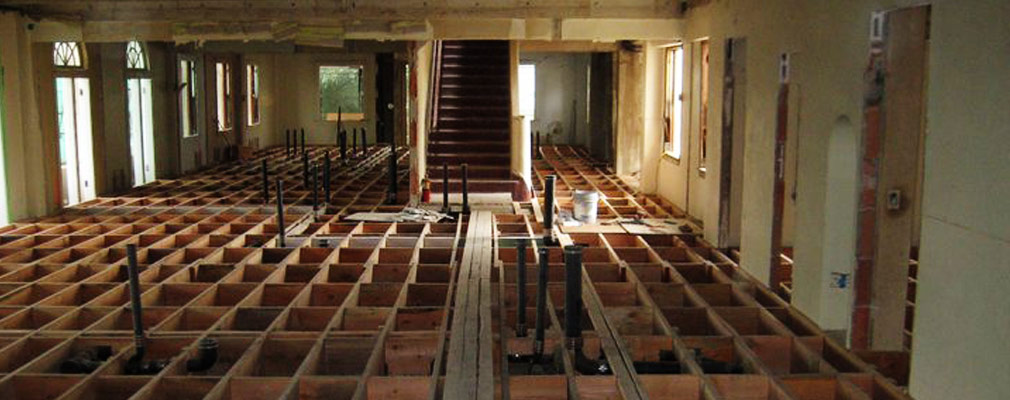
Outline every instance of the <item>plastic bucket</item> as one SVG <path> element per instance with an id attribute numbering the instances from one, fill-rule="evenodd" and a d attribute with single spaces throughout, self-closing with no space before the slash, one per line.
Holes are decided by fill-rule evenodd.
<path id="1" fill-rule="evenodd" d="M 592 190 L 576 190 L 573 195 L 574 218 L 584 223 L 596 223 L 598 213 L 599 193 Z"/>

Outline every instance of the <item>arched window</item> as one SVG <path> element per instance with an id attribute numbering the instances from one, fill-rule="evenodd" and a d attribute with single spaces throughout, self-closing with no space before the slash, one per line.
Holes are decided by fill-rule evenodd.
<path id="1" fill-rule="evenodd" d="M 126 52 L 126 66 L 128 70 L 148 70 L 148 64 L 147 55 L 145 49 L 141 43 L 135 40 L 127 43 Z"/>
<path id="2" fill-rule="evenodd" d="M 155 162 L 152 99 L 152 82 L 146 50 L 143 44 L 134 40 L 127 42 L 125 51 L 126 61 L 127 112 L 132 165 L 133 186 L 139 186 L 155 180 Z"/>
<path id="3" fill-rule="evenodd" d="M 82 52 L 82 48 L 78 42 L 54 42 L 54 66 L 62 68 L 84 68 L 84 58 Z"/>

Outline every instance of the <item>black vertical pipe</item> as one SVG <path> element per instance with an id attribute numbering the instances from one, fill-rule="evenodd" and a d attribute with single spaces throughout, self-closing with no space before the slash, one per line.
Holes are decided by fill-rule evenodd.
<path id="1" fill-rule="evenodd" d="M 367 136 L 366 129 L 362 127 L 361 132 L 361 137 L 362 149 L 363 153 L 367 154 L 368 145 L 367 142 Z"/>
<path id="2" fill-rule="evenodd" d="M 534 155 L 535 159 L 540 159 L 540 155 L 539 151 L 541 146 L 541 139 L 540 130 L 536 131 L 536 138 L 535 142 L 536 150 Z"/>
<path id="3" fill-rule="evenodd" d="M 310 169 L 311 178 L 312 194 L 312 206 L 313 212 L 318 211 L 319 205 L 318 170 L 319 166 L 314 162 Z"/>
<path id="4" fill-rule="evenodd" d="M 358 132 L 357 128 L 353 128 L 352 135 L 352 158 L 356 158 L 357 157 L 358 147 Z"/>
<path id="5" fill-rule="evenodd" d="M 545 326 L 547 315 L 547 308 L 546 304 L 548 279 L 549 251 L 547 247 L 539 247 L 539 263 L 536 304 L 534 348 L 534 352 L 538 358 L 543 354 L 544 350 L 545 330 Z"/>
<path id="6" fill-rule="evenodd" d="M 536 159 L 537 147 L 535 141 L 531 138 L 530 142 L 531 154 L 531 159 L 534 160 Z"/>
<path id="7" fill-rule="evenodd" d="M 546 177 L 545 188 L 544 219 L 544 232 L 545 242 L 549 242 L 549 244 L 553 244 L 554 209 L 555 197 L 555 185 L 556 175 L 550 175 Z"/>
<path id="8" fill-rule="evenodd" d="M 343 163 L 346 163 L 347 157 L 347 153 L 346 155 L 347 150 L 346 131 L 340 131 L 338 135 L 338 139 L 340 148 L 340 157 Z"/>
<path id="9" fill-rule="evenodd" d="M 526 256 L 527 244 L 527 239 L 523 238 L 518 240 L 516 248 L 517 250 L 517 291 L 518 303 L 517 314 L 516 337 L 526 337 L 526 331 L 527 286 Z"/>
<path id="10" fill-rule="evenodd" d="M 565 332 L 566 338 L 570 341 L 581 338 L 581 314 L 582 306 L 581 302 L 582 286 L 582 247 L 577 245 L 571 245 L 564 248 L 565 270 L 565 275 L 566 279 L 565 284 Z"/>
<path id="11" fill-rule="evenodd" d="M 262 161 L 262 186 L 263 200 L 264 204 L 268 204 L 269 200 L 269 193 L 268 170 L 268 163 L 265 157 Z"/>
<path id="12" fill-rule="evenodd" d="M 142 305 L 140 295 L 139 269 L 137 257 L 137 249 L 136 245 L 131 243 L 126 246 L 127 252 L 129 288 L 129 292 L 131 300 L 131 309 L 137 354 L 143 354 L 144 350 L 144 336 L 142 314 Z"/>
<path id="13" fill-rule="evenodd" d="M 396 204 L 398 188 L 397 175 L 397 155 L 396 148 L 394 143 L 390 143 L 390 151 L 388 171 L 388 178 L 389 180 L 387 192 L 387 204 Z"/>
<path id="14" fill-rule="evenodd" d="M 331 164 L 330 155 L 328 149 L 324 153 L 324 162 L 323 179 L 324 193 L 325 197 L 324 200 L 324 204 L 328 205 L 329 201 L 331 201 L 331 180 L 330 176 L 331 170 Z"/>
<path id="15" fill-rule="evenodd" d="M 443 176 L 443 203 L 442 212 L 447 214 L 451 211 L 450 207 L 449 198 L 449 175 L 447 162 L 443 162 L 442 168 Z"/>
<path id="16" fill-rule="evenodd" d="M 307 153 L 302 154 L 303 167 L 304 189 L 308 189 L 310 185 L 309 168 L 309 159 Z"/>
<path id="17" fill-rule="evenodd" d="M 289 158 L 290 158 L 291 136 L 290 130 L 286 129 L 285 132 L 285 156 Z"/>
<path id="18" fill-rule="evenodd" d="M 306 138 L 304 128 L 301 128 L 301 150 L 302 154 L 306 154 Z"/>
<path id="19" fill-rule="evenodd" d="M 461 165 L 462 179 L 462 200 L 463 204 L 462 213 L 470 213 L 470 209 L 468 201 L 468 166 L 465 162 Z"/>
<path id="20" fill-rule="evenodd" d="M 278 177 L 276 185 L 277 207 L 277 223 L 279 238 L 279 247 L 285 247 L 285 229 L 283 195 L 283 179 L 279 178 Z"/>

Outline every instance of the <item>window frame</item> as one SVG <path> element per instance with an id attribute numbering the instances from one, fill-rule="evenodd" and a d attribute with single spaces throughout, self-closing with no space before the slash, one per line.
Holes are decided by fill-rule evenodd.
<path id="1" fill-rule="evenodd" d="M 363 62 L 355 61 L 335 62 L 323 62 L 315 64 L 317 76 L 316 78 L 317 88 L 317 118 L 321 121 L 334 123 L 339 121 L 348 122 L 348 121 L 355 122 L 366 121 L 368 114 L 368 109 L 365 97 L 365 80 L 367 64 Z M 352 113 L 344 112 L 324 114 L 323 108 L 322 68 L 358 68 L 358 75 L 359 101 L 361 105 L 361 113 Z"/>
<path id="2" fill-rule="evenodd" d="M 83 75 L 87 69 L 88 61 L 86 46 L 83 42 L 75 41 L 57 41 L 53 43 L 53 64 L 55 71 L 65 77 L 75 76 L 75 73 Z M 79 65 L 61 65 L 57 52 L 61 44 L 65 44 L 72 45 L 76 48 Z"/>
<path id="3" fill-rule="evenodd" d="M 710 110 L 711 68 L 711 48 L 709 38 L 705 38 L 697 41 L 698 65 L 699 90 L 698 111 L 699 122 L 698 133 L 698 172 L 700 176 L 704 176 L 707 171 L 707 149 L 709 129 L 708 118 Z"/>
<path id="4" fill-rule="evenodd" d="M 146 45 L 142 42 L 136 40 L 132 40 L 127 43 L 125 51 L 125 67 L 127 72 L 150 72 L 150 64 Z M 138 67 L 131 65 L 130 56 L 130 46 L 135 43 L 136 43 L 139 52 L 140 62 L 142 65 Z"/>
<path id="5" fill-rule="evenodd" d="M 258 65 L 254 63 L 248 63 L 246 66 L 246 117 L 246 127 L 258 126 L 261 122 L 261 111 L 260 92 L 259 69 Z"/>
<path id="6" fill-rule="evenodd" d="M 232 92 L 232 84 L 234 72 L 232 67 L 232 63 L 227 61 L 216 61 L 214 65 L 215 77 L 215 117 L 218 132 L 231 132 L 234 128 L 234 107 L 232 107 L 234 100 L 234 95 Z"/>
<path id="7" fill-rule="evenodd" d="M 198 121 L 199 100 L 196 89 L 198 78 L 199 77 L 196 71 L 197 63 L 195 59 L 179 57 L 178 62 L 177 79 L 179 80 L 178 99 L 177 99 L 179 110 L 179 128 L 182 134 L 182 139 L 194 138 L 199 136 L 200 132 Z M 184 129 L 185 124 L 182 122 L 188 119 L 189 127 L 189 133 Z M 183 69 L 188 65 L 188 73 L 184 73 Z M 183 105 L 184 101 L 187 108 L 184 113 Z M 183 81 L 183 75 L 187 76 Z"/>
<path id="8" fill-rule="evenodd" d="M 686 94 L 686 70 L 685 66 L 686 50 L 684 43 L 679 42 L 664 47 L 664 92 L 663 115 L 664 120 L 663 153 L 679 164 L 683 156 L 683 137 L 685 116 Z"/>

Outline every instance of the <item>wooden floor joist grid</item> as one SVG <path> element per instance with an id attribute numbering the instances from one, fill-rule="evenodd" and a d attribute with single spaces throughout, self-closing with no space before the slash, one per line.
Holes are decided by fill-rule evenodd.
<path id="1" fill-rule="evenodd" d="M 269 149 L 250 162 L 219 167 L 177 180 L 159 181 L 118 197 L 100 199 L 71 208 L 59 215 L 0 228 L 0 398 L 7 399 L 539 399 L 897 399 L 902 393 L 695 234 L 555 233 L 562 243 L 584 245 L 582 330 L 586 355 L 605 358 L 614 373 L 600 376 L 579 375 L 570 352 L 559 350 L 561 368 L 553 375 L 530 375 L 509 366 L 508 354 L 532 352 L 531 338 L 516 336 L 517 284 L 515 238 L 542 236 L 541 192 L 536 203 L 515 203 L 513 214 L 474 206 L 474 212 L 458 221 L 434 223 L 358 223 L 343 218 L 357 211 L 399 211 L 404 205 L 384 205 L 390 149 L 375 146 L 344 164 L 334 148 L 310 147 L 307 153 L 312 163 L 328 151 L 333 162 L 333 193 L 328 206 L 313 214 L 311 187 L 305 186 L 302 155 L 285 156 L 283 149 Z M 635 195 L 629 186 L 580 152 L 566 147 L 545 147 L 536 166 L 535 189 L 541 190 L 544 176 L 558 174 L 559 207 L 571 207 L 571 189 L 592 188 L 604 194 L 600 218 L 684 217 L 683 213 L 659 198 Z M 134 352 L 125 260 L 127 243 L 138 245 L 149 358 L 168 359 L 168 367 L 154 375 L 126 375 L 123 366 Z M 547 352 L 563 347 L 564 288 L 562 248 L 549 249 Z M 96 345 L 111 345 L 114 354 L 90 374 L 59 374 L 61 361 Z M 285 180 L 286 246 L 279 246 L 275 203 L 263 197 L 260 162 L 267 159 L 271 187 L 278 176 Z M 634 361 L 655 360 L 661 350 L 671 350 L 685 369 L 678 375 L 637 374 Z M 200 338 L 216 338 L 221 349 L 217 363 L 207 372 L 188 373 L 185 362 L 197 356 Z M 695 351 L 709 358 L 741 365 L 743 374 L 712 374 L 699 363 Z M 528 293 L 535 293 L 536 243 L 527 252 Z M 532 322 L 534 294 L 526 305 Z M 406 152 L 399 150 L 395 157 L 406 165 Z M 407 180 L 403 167 L 397 181 Z"/>

